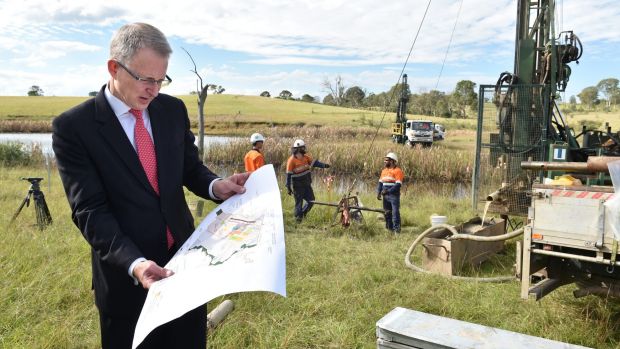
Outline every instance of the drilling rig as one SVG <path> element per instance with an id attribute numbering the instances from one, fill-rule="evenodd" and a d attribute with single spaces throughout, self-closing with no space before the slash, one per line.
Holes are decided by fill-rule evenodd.
<path id="1" fill-rule="evenodd" d="M 392 141 L 396 143 L 412 146 L 419 144 L 426 146 L 431 146 L 434 141 L 443 140 L 445 137 L 445 128 L 441 125 L 436 124 L 429 120 L 408 120 L 406 116 L 407 106 L 410 96 L 409 86 L 407 82 L 407 74 L 403 74 L 403 81 L 401 87 L 401 94 L 398 101 L 395 121 L 392 125 Z"/>
<path id="2" fill-rule="evenodd" d="M 573 293 L 577 297 L 591 294 L 620 296 L 620 270 L 615 270 L 618 245 L 612 221 L 620 212 L 608 212 L 605 203 L 614 198 L 607 163 L 620 159 L 620 133 L 612 131 L 608 125 L 602 130 L 589 130 L 584 126 L 577 135 L 567 124 L 557 104 L 559 93 L 565 90 L 571 75 L 570 63 L 579 61 L 583 53 L 583 46 L 572 30 L 555 33 L 555 0 L 518 0 L 517 9 L 514 72 L 501 73 L 496 85 L 480 85 L 475 165 L 473 170 L 472 203 L 475 209 L 497 213 L 514 227 L 524 220 L 523 246 L 517 242 L 517 277 L 521 278 L 522 285 L 521 296 L 538 300 L 561 285 L 576 283 L 579 289 Z M 558 185 L 557 175 L 575 180 L 568 185 Z"/>
<path id="3" fill-rule="evenodd" d="M 401 94 L 398 101 L 396 115 L 396 119 L 394 123 L 392 123 L 392 139 L 394 143 L 404 144 L 408 142 L 408 138 L 406 134 L 406 127 L 407 117 L 406 119 L 407 106 L 409 99 L 410 95 L 409 86 L 407 80 L 407 74 L 403 74 L 402 79 L 403 77 L 401 88 Z"/>

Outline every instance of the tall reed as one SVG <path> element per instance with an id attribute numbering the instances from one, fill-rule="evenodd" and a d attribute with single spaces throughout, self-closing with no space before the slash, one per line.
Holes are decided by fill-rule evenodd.
<path id="1" fill-rule="evenodd" d="M 0 120 L 0 132 L 25 133 L 46 133 L 52 131 L 51 124 L 51 120 Z"/>
<path id="2" fill-rule="evenodd" d="M 361 179 L 373 179 L 377 178 L 383 166 L 383 158 L 388 151 L 395 151 L 399 157 L 399 165 L 402 169 L 407 180 L 418 181 L 449 182 L 470 182 L 473 159 L 471 152 L 447 149 L 440 143 L 430 148 L 409 147 L 392 143 L 387 132 L 379 132 L 375 138 L 376 131 L 371 128 L 329 127 L 309 127 L 303 128 L 287 127 L 259 130 L 266 138 L 264 149 L 266 163 L 273 163 L 277 170 L 284 172 L 287 160 L 291 154 L 291 147 L 295 139 L 301 138 L 306 142 L 308 152 L 313 158 L 332 165 L 328 172 L 334 174 L 345 174 Z M 208 164 L 233 167 L 238 171 L 243 171 L 243 157 L 251 148 L 250 140 L 240 139 L 224 144 L 211 145 L 205 152 L 205 159 Z"/>
<path id="3" fill-rule="evenodd" d="M 18 142 L 9 142 L 0 144 L 0 166 L 10 167 L 39 165 L 45 162 L 45 157 L 40 146 L 36 143 L 28 146 Z"/>

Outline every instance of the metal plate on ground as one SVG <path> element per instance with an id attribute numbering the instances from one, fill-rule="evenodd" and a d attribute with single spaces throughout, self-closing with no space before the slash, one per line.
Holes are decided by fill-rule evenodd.
<path id="1" fill-rule="evenodd" d="M 404 308 L 397 307 L 376 323 L 377 349 L 445 349 L 458 348 L 493 349 L 497 348 L 510 349 L 532 348 L 543 349 L 589 349 L 585 347 L 523 334 L 425 313 Z"/>

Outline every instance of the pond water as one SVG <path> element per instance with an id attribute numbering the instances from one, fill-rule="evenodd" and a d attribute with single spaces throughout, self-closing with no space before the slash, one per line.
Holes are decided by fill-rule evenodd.
<path id="1" fill-rule="evenodd" d="M 339 196 L 347 194 L 355 195 L 357 193 L 374 193 L 378 184 L 378 180 L 365 180 L 355 179 L 348 175 L 331 175 L 322 174 L 317 172 L 312 175 L 312 187 L 317 191 L 329 191 Z M 471 183 L 446 183 L 424 182 L 417 181 L 413 183 L 406 181 L 401 192 L 404 196 L 408 193 L 416 195 L 429 195 L 447 197 L 458 200 L 471 198 Z M 223 166 L 209 166 L 211 170 L 224 178 L 240 170 L 234 168 Z M 279 167 L 275 168 L 278 181 L 283 188 L 286 178 L 285 171 Z"/>
<path id="2" fill-rule="evenodd" d="M 320 190 L 329 190 L 338 195 L 361 193 L 373 193 L 376 188 L 377 182 L 373 180 L 356 180 L 346 175 L 340 175 L 330 176 L 318 173 L 313 174 L 313 188 Z M 456 199 L 465 199 L 471 196 L 471 185 L 468 183 L 429 183 L 418 182 L 414 183 L 405 183 L 403 191 L 412 191 L 415 193 L 428 193 L 432 192 L 433 194 Z M 21 143 L 28 147 L 36 145 L 41 147 L 44 155 L 53 157 L 52 142 L 52 138 L 51 133 L 0 133 L 0 143 L 17 142 Z M 205 136 L 205 146 L 233 141 L 239 137 L 215 136 Z M 240 169 L 210 165 L 209 167 L 215 172 L 224 177 L 228 176 L 240 170 Z M 284 183 L 285 179 L 285 175 L 281 168 L 277 166 L 276 173 L 279 183 Z"/>
<path id="3" fill-rule="evenodd" d="M 52 143 L 52 133 L 0 133 L 0 143 L 18 142 L 23 144 L 28 147 L 32 147 L 34 145 L 41 147 L 43 154 L 53 156 Z M 237 139 L 237 137 L 215 136 L 205 136 L 205 146 L 209 146 L 211 144 L 216 144 L 228 142 Z"/>

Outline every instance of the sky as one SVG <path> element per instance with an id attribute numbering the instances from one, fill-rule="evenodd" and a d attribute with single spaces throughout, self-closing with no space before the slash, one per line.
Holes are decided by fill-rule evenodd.
<path id="1" fill-rule="evenodd" d="M 478 84 L 494 84 L 502 71 L 513 71 L 517 0 L 409 0 L 405 1 L 351 0 L 182 0 L 176 1 L 146 0 L 89 0 L 0 0 L 0 82 L 0 96 L 25 96 L 32 85 L 39 85 L 47 96 L 85 96 L 98 89 L 110 79 L 106 66 L 111 36 L 121 25 L 133 22 L 145 22 L 156 26 L 167 36 L 173 50 L 167 73 L 174 81 L 161 92 L 174 95 L 187 94 L 196 89 L 197 79 L 192 62 L 185 50 L 191 54 L 204 83 L 221 85 L 227 94 L 258 95 L 265 90 L 275 97 L 283 90 L 289 90 L 296 99 L 305 94 L 322 98 L 328 94 L 322 82 L 334 82 L 339 75 L 345 87 L 359 86 L 368 93 L 385 92 L 399 81 L 401 71 L 406 72 L 412 93 L 426 92 L 434 89 L 450 93 L 459 80 L 470 80 Z M 565 100 L 605 78 L 620 78 L 620 0 L 558 0 L 556 4 L 556 31 L 573 30 L 583 42 L 584 52 L 579 64 L 571 63 L 572 75 L 564 96 Z"/>

